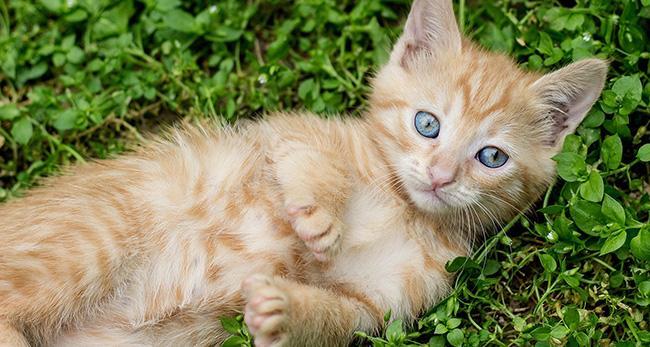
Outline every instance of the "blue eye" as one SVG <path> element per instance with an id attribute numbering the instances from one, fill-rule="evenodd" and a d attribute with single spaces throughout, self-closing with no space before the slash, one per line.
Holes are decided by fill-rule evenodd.
<path id="1" fill-rule="evenodd" d="M 436 138 L 439 134 L 440 128 L 440 124 L 437 118 L 433 114 L 424 111 L 420 111 L 416 113 L 414 121 L 416 130 L 423 136 L 429 138 Z"/>
<path id="2" fill-rule="evenodd" d="M 490 168 L 497 168 L 502 166 L 506 163 L 509 158 L 507 154 L 495 147 L 488 146 L 483 148 L 477 153 L 476 158 L 484 165 Z"/>

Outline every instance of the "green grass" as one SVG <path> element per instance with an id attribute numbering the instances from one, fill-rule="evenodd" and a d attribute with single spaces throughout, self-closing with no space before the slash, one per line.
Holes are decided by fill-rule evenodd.
<path id="1" fill-rule="evenodd" d="M 336 0 L 281 1 L 229 0 L 215 1 L 143 0 L 0 0 L 0 201 L 12 198 L 67 163 L 114 155 L 164 123 L 218 116 L 231 121 L 278 109 L 308 109 L 322 114 L 357 111 L 364 105 L 368 76 L 384 61 L 408 11 L 409 1 Z M 456 1 L 463 31 L 486 47 L 513 55 L 527 69 L 547 70 L 586 56 L 608 58 L 613 64 L 604 94 L 576 134 L 567 139 L 564 153 L 557 157 L 561 178 L 532 213 L 508 223 L 498 234 L 481 241 L 472 259 L 458 259 L 448 264 L 448 270 L 459 274 L 452 295 L 410 327 L 402 328 L 399 322 L 389 325 L 382 337 L 360 337 L 358 342 L 380 346 L 418 345 L 590 345 L 649 346 L 650 262 L 650 148 L 647 129 L 650 122 L 649 39 L 650 0 L 540 1 Z M 251 343 L 244 327 L 236 320 L 223 321 L 235 335 L 229 344 Z"/>

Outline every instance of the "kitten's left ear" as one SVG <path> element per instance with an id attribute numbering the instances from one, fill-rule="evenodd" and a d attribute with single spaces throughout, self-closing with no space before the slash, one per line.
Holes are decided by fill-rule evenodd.
<path id="1" fill-rule="evenodd" d="M 419 53 L 427 53 L 434 54 L 442 50 L 461 53 L 461 35 L 455 17 L 451 0 L 415 0 L 412 5 L 408 18 L 406 22 L 403 34 L 395 45 L 391 54 L 390 63 L 398 64 L 406 69 Z"/>
<path id="2" fill-rule="evenodd" d="M 551 123 L 551 132 L 548 136 L 548 144 L 556 148 L 562 145 L 565 137 L 574 132 L 598 98 L 604 86 L 608 68 L 608 62 L 598 59 L 585 59 L 543 76 L 532 84 L 533 93 L 539 98 L 544 115 Z"/>

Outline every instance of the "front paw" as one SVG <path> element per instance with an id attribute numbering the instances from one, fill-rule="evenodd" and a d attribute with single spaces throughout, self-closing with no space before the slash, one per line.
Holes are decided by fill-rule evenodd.
<path id="1" fill-rule="evenodd" d="M 274 284 L 272 279 L 266 276 L 257 274 L 249 277 L 243 282 L 242 286 L 247 302 L 245 307 L 244 318 L 247 325 L 254 338 L 255 347 L 273 347 L 282 346 L 286 339 L 286 331 L 288 318 L 289 300 L 287 295 L 279 288 Z"/>
<path id="2" fill-rule="evenodd" d="M 340 249 L 342 230 L 341 222 L 325 209 L 317 205 L 299 206 L 300 207 L 291 206 L 287 208 L 288 213 L 292 220 L 292 225 L 297 234 L 314 255 L 317 260 L 323 262 L 330 260 Z"/>

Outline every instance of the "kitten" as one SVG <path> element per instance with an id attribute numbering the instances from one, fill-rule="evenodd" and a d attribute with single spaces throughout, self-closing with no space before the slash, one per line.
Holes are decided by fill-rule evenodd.
<path id="1" fill-rule="evenodd" d="M 450 0 L 416 0 L 389 62 L 374 77 L 369 109 L 362 118 L 323 119 L 312 115 L 280 114 L 230 130 L 213 127 L 188 127 L 116 159 L 78 165 L 65 175 L 50 179 L 24 197 L 0 207 L 0 346 L 179 346 L 219 344 L 226 336 L 217 318 L 242 312 L 258 346 L 292 345 L 297 346 L 346 345 L 356 330 L 375 331 L 381 327 L 383 314 L 390 309 L 394 318 L 411 320 L 450 291 L 450 277 L 444 270 L 445 261 L 468 253 L 475 233 L 485 232 L 484 226 L 503 222 L 530 206 L 553 181 L 555 168 L 551 157 L 559 151 L 565 136 L 574 131 L 601 92 L 608 64 L 598 59 L 583 60 L 546 75 L 522 71 L 507 57 L 484 51 L 460 36 Z"/>

